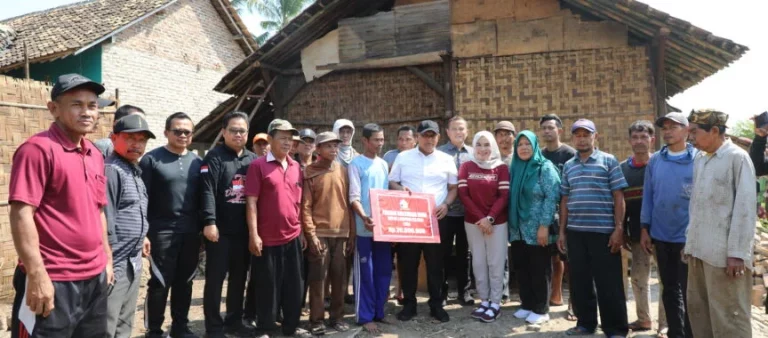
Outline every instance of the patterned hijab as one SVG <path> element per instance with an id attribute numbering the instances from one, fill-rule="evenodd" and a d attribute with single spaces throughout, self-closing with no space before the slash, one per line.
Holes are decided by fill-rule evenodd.
<path id="1" fill-rule="evenodd" d="M 513 164 L 510 168 L 511 190 L 510 189 L 509 222 L 510 226 L 518 227 L 529 218 L 531 205 L 533 200 L 533 192 L 535 185 L 539 183 L 539 174 L 541 169 L 547 160 L 543 155 L 540 149 L 536 135 L 527 129 L 518 134 L 515 140 L 513 154 Z M 530 159 L 526 160 L 522 160 L 518 154 L 518 144 L 523 136 L 530 142 L 532 149 L 532 155 Z"/>

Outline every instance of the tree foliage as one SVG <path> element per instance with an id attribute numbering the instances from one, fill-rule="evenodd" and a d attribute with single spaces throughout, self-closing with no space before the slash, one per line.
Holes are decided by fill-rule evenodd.
<path id="1" fill-rule="evenodd" d="M 733 126 L 730 131 L 730 134 L 741 137 L 744 137 L 750 139 L 754 139 L 754 121 L 747 119 L 743 120 L 738 120 Z"/>
<path id="2" fill-rule="evenodd" d="M 232 0 L 232 5 L 240 11 L 248 11 L 259 15 L 265 19 L 260 23 L 260 27 L 266 31 L 255 38 L 259 44 L 263 44 L 272 35 L 284 27 L 308 5 L 313 1 L 311 0 Z"/>

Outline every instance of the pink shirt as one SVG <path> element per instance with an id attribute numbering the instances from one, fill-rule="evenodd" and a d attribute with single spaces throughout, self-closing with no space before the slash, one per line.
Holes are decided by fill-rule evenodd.
<path id="1" fill-rule="evenodd" d="M 106 204 L 106 179 L 104 173 L 104 163 L 102 155 L 90 141 L 83 139 L 79 147 L 69 139 L 61 128 L 54 122 L 48 130 L 32 136 L 18 148 L 13 157 L 9 191 L 9 201 L 27 204 L 36 207 L 34 218 L 39 237 L 39 247 L 45 267 L 52 281 L 76 281 L 89 279 L 100 274 L 106 268 L 106 258 L 103 240 L 104 231 L 101 219 L 101 210 Z"/>
<path id="2" fill-rule="evenodd" d="M 246 196 L 258 197 L 257 207 L 258 213 L 258 233 L 262 240 L 264 246 L 277 246 L 285 244 L 295 239 L 300 234 L 301 226 L 299 214 L 302 198 L 302 174 L 299 163 L 286 156 L 286 168 L 279 162 L 270 153 L 253 161 L 249 166 L 245 182 L 245 192 Z"/>
<path id="3" fill-rule="evenodd" d="M 474 223 L 485 217 L 490 216 L 495 219 L 494 224 L 501 224 L 507 222 L 508 216 L 507 212 L 510 181 L 509 169 L 507 165 L 500 165 L 493 169 L 486 169 L 480 168 L 474 161 L 469 161 L 462 164 L 460 168 L 458 177 L 459 179 L 458 192 L 465 209 L 465 222 Z"/>

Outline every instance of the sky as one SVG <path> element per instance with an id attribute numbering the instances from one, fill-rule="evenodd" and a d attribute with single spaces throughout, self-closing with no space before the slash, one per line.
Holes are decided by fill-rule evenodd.
<path id="1" fill-rule="evenodd" d="M 669 103 L 685 112 L 698 108 L 715 108 L 730 114 L 729 126 L 737 120 L 742 120 L 768 110 L 768 39 L 765 35 L 767 28 L 759 26 L 768 10 L 768 0 L 641 0 L 653 7 L 685 20 L 718 36 L 730 39 L 740 44 L 748 46 L 750 50 L 740 59 L 730 66 L 711 76 L 699 84 L 671 98 Z M 72 0 L 0 0 L 0 20 L 31 12 L 76 2 Z M 261 18 L 256 14 L 242 13 L 243 20 L 254 35 L 260 35 L 263 31 L 259 26 Z"/>

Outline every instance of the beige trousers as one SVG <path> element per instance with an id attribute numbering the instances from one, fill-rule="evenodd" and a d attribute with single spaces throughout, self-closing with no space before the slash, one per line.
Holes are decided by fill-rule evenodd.
<path id="1" fill-rule="evenodd" d="M 714 267 L 699 259 L 691 257 L 688 262 L 688 270 L 687 309 L 690 320 L 693 335 L 697 338 L 752 338 L 751 319 L 751 272 L 748 268 L 743 276 L 734 278 L 726 275 L 725 268 Z"/>
<path id="2" fill-rule="evenodd" d="M 637 320 L 641 322 L 652 322 L 652 317 L 650 311 L 650 293 L 651 289 L 650 285 L 650 281 L 652 261 L 655 261 L 655 255 L 650 255 L 643 250 L 639 242 L 631 244 L 631 253 L 632 257 L 631 268 L 631 282 L 632 290 L 636 305 Z M 667 328 L 667 321 L 664 306 L 661 297 L 662 288 L 660 283 L 660 287 L 658 303 L 658 328 Z M 623 250 L 622 254 L 624 271 L 627 272 L 628 258 L 627 252 Z M 627 292 L 627 279 L 626 275 L 624 279 L 625 285 L 625 292 Z"/>

